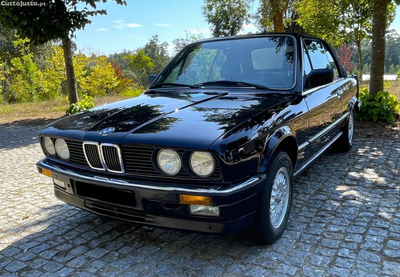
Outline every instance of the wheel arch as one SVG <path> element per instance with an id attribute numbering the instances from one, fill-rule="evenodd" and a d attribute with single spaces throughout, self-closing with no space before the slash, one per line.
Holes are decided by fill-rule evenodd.
<path id="1" fill-rule="evenodd" d="M 265 172 L 267 168 L 269 162 L 271 158 L 276 152 L 276 151 L 281 150 L 287 153 L 291 160 L 293 168 L 294 169 L 296 165 L 297 159 L 298 150 L 298 146 L 296 138 L 294 134 L 289 127 L 283 126 L 270 135 L 266 141 L 263 153 L 260 161 L 259 172 Z"/>

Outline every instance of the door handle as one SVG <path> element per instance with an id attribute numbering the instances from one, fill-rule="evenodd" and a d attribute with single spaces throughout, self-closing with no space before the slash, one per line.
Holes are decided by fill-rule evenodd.
<path id="1" fill-rule="evenodd" d="M 338 89 L 337 92 L 337 96 L 340 100 L 343 93 L 343 90 L 342 89 Z"/>

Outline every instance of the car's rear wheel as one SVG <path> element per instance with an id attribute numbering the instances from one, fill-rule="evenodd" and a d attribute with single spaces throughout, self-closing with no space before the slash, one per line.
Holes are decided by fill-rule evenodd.
<path id="1" fill-rule="evenodd" d="M 266 177 L 265 186 L 261 193 L 261 197 L 257 212 L 256 222 L 253 227 L 253 232 L 255 236 L 260 243 L 269 244 L 274 243 L 283 233 L 286 227 L 290 212 L 293 192 L 293 169 L 291 160 L 287 153 L 282 151 L 277 151 L 273 156 L 266 172 Z"/>
<path id="2" fill-rule="evenodd" d="M 343 134 L 340 137 L 334 144 L 334 150 L 338 152 L 345 152 L 349 151 L 352 147 L 355 135 L 355 128 L 354 111 L 350 111 L 349 117 L 346 124 L 342 130 Z"/>

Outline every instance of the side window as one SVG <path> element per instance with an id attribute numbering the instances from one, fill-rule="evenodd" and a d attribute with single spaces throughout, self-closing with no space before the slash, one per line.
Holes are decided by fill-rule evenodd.
<path id="1" fill-rule="evenodd" d="M 334 61 L 334 59 L 331 54 L 330 51 L 328 51 L 326 52 L 328 60 L 330 64 L 330 65 L 334 72 L 334 78 L 335 80 L 339 78 L 338 70 L 336 65 Z"/>
<path id="2" fill-rule="evenodd" d="M 325 48 L 322 42 L 314 40 L 305 40 L 305 47 L 311 60 L 311 64 L 313 69 L 333 69 L 334 73 L 334 78 L 336 79 L 339 77 L 337 68 L 335 64 L 334 60 L 331 54 L 328 49 Z"/>

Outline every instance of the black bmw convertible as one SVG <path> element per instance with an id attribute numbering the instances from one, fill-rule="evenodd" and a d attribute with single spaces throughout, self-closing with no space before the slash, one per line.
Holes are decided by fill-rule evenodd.
<path id="1" fill-rule="evenodd" d="M 250 227 L 260 243 L 274 243 L 284 231 L 289 216 L 293 194 L 293 179 L 330 147 L 338 151 L 347 151 L 352 147 L 354 136 L 354 114 L 362 104 L 358 99 L 358 83 L 356 77 L 347 75 L 339 63 L 331 47 L 323 41 L 309 35 L 272 33 L 268 34 L 217 38 L 193 43 L 184 48 L 152 82 L 148 90 L 139 97 L 91 109 L 81 113 L 63 118 L 45 127 L 40 134 L 40 143 L 46 157 L 37 163 L 39 172 L 53 178 L 55 196 L 65 202 L 91 212 L 140 224 L 212 233 L 232 233 Z"/>

